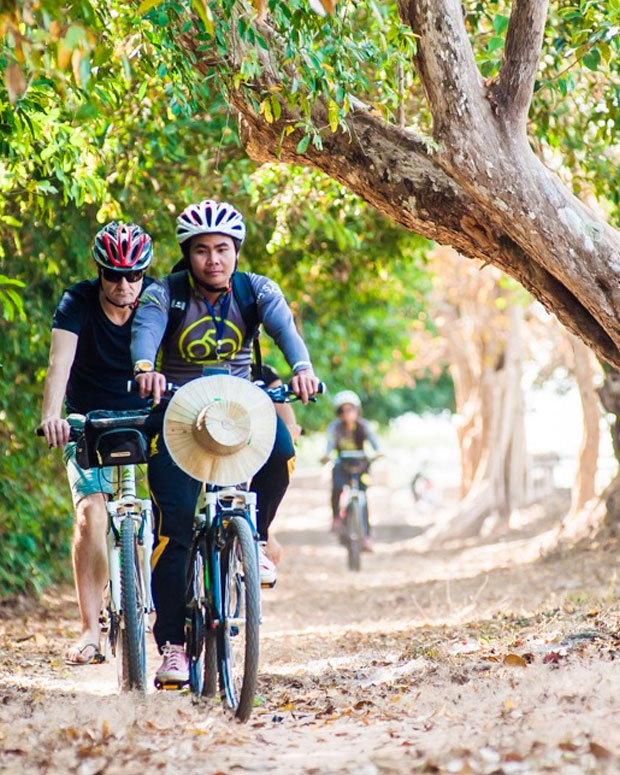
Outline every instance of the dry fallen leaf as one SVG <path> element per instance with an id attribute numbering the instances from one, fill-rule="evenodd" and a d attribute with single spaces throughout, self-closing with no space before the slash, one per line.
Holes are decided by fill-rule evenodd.
<path id="1" fill-rule="evenodd" d="M 522 657 L 514 653 L 510 653 L 505 656 L 503 660 L 503 664 L 511 666 L 527 667 L 527 661 Z"/>
<path id="2" fill-rule="evenodd" d="M 14 105 L 24 94 L 27 87 L 25 78 L 21 69 L 17 64 L 13 62 L 6 67 L 5 74 L 5 81 L 10 103 Z"/>
<path id="3" fill-rule="evenodd" d="M 606 759 L 615 758 L 613 752 L 601 745 L 595 742 L 590 742 L 590 752 L 598 759 Z"/>

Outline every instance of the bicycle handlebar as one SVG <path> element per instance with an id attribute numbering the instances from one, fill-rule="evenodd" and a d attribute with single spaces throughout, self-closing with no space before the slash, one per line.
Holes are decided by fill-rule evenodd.
<path id="1" fill-rule="evenodd" d="M 274 403 L 290 403 L 294 401 L 300 400 L 288 384 L 284 384 L 274 388 L 264 388 Z M 82 415 L 70 415 L 66 418 L 71 427 L 69 441 L 77 441 L 83 433 L 85 417 Z M 171 382 L 166 382 L 166 393 L 170 395 L 176 391 L 179 386 Z M 127 392 L 133 392 L 138 388 L 133 379 L 127 381 Z M 320 382 L 318 388 L 317 394 L 324 394 L 327 388 L 325 382 Z M 45 435 L 41 427 L 37 427 L 34 432 L 36 436 L 41 437 Z M 313 396 L 308 400 L 315 402 L 317 398 Z"/>
<path id="2" fill-rule="evenodd" d="M 69 441 L 77 441 L 81 436 L 84 430 L 73 426 L 70 429 L 69 437 Z M 35 430 L 35 435 L 40 437 L 44 437 L 44 433 L 42 428 L 38 427 Z"/>
<path id="3" fill-rule="evenodd" d="M 291 403 L 300 400 L 300 399 L 291 388 L 289 384 L 284 384 L 274 388 L 264 388 L 274 403 Z M 319 382 L 317 393 L 316 395 L 325 394 L 327 390 L 326 384 L 323 382 Z M 311 396 L 308 401 L 315 402 L 316 400 L 316 396 Z"/>

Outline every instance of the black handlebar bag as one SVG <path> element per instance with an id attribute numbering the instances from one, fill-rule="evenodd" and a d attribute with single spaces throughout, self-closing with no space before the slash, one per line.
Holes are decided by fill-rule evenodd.
<path id="1" fill-rule="evenodd" d="M 76 462 L 83 468 L 89 468 L 147 463 L 148 451 L 147 447 L 146 426 L 148 415 L 138 412 L 109 412 L 101 410 L 87 413 L 83 433 L 76 445 Z"/>

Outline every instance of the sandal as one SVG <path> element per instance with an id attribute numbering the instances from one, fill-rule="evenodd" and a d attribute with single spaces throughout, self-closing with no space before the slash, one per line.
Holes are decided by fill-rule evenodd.
<path id="1" fill-rule="evenodd" d="M 89 642 L 82 645 L 78 650 L 78 654 L 84 658 L 71 659 L 65 655 L 65 661 L 67 665 L 78 666 L 92 664 L 99 664 L 105 661 L 105 656 L 100 652 L 97 644 Z M 83 656 L 87 649 L 93 650 L 91 656 Z"/>

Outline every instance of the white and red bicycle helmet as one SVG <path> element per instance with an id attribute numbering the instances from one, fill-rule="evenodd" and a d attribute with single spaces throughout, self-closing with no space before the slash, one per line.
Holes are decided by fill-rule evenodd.
<path id="1" fill-rule="evenodd" d="M 226 235 L 238 241 L 240 246 L 246 235 L 246 228 L 244 219 L 240 212 L 230 204 L 226 202 L 219 202 L 209 199 L 205 199 L 198 203 L 187 206 L 178 217 L 176 231 L 177 241 L 181 245 L 191 238 L 201 234 L 217 233 Z"/>
<path id="2" fill-rule="evenodd" d="M 95 237 L 92 251 L 94 259 L 100 266 L 118 271 L 134 271 L 146 269 L 151 263 L 153 259 L 153 245 L 151 237 L 139 226 L 133 223 L 127 224 L 121 222 L 113 221 L 103 227 Z"/>

